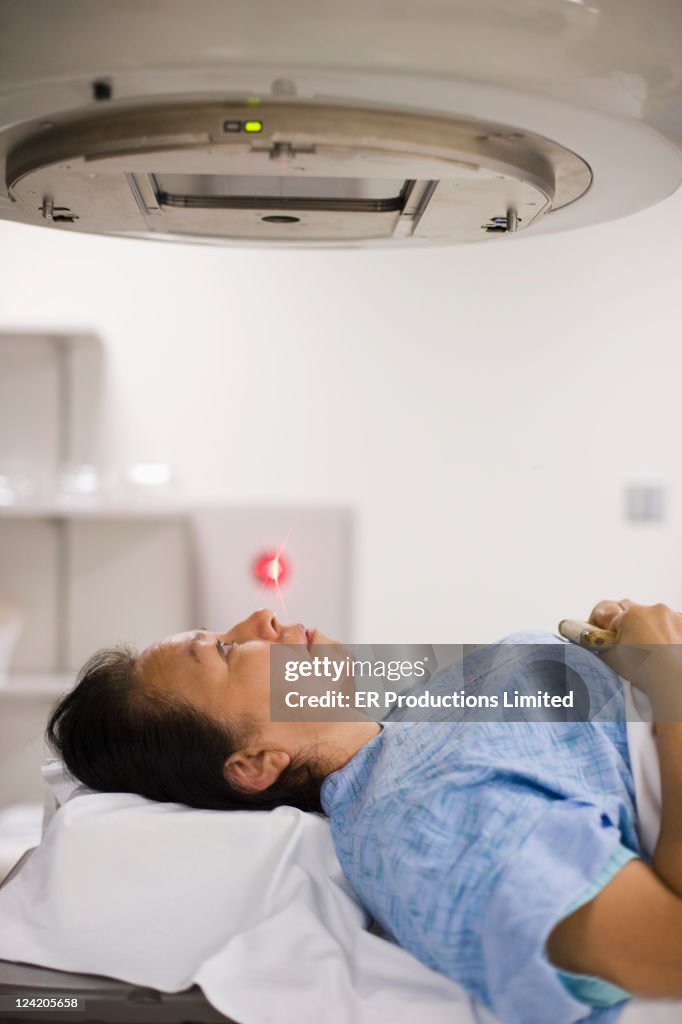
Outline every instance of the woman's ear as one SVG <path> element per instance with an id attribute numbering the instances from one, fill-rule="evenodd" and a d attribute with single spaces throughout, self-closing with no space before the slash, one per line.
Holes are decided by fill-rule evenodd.
<path id="1" fill-rule="evenodd" d="M 263 750 L 252 753 L 244 750 L 235 753 L 224 763 L 224 774 L 228 782 L 236 788 L 246 792 L 257 793 L 265 790 L 275 783 L 281 774 L 291 763 L 291 756 L 283 750 Z"/>

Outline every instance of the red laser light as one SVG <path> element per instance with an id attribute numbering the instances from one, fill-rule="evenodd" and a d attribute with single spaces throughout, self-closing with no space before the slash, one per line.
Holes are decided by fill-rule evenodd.
<path id="1" fill-rule="evenodd" d="M 258 556 L 254 564 L 254 574 L 259 581 L 268 586 L 281 586 L 285 579 L 288 573 L 288 566 L 281 554 L 275 551 L 271 551 Z"/>

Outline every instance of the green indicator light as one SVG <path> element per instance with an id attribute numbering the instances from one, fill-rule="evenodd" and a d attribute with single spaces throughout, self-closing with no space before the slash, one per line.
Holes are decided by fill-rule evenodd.
<path id="1" fill-rule="evenodd" d="M 258 120 L 249 120 L 244 122 L 244 126 L 243 127 L 245 132 L 254 133 L 260 133 L 263 129 L 263 122 Z"/>
<path id="2" fill-rule="evenodd" d="M 248 106 L 257 106 L 261 105 L 262 101 L 260 97 L 256 96 L 253 96 L 246 98 L 245 103 Z"/>

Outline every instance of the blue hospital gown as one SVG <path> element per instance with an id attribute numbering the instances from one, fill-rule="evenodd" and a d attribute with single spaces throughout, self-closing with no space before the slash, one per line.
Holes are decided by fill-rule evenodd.
<path id="1" fill-rule="evenodd" d="M 423 721 L 402 721 L 403 711 L 389 714 L 382 730 L 342 768 L 325 779 L 321 795 L 342 868 L 365 907 L 397 942 L 429 966 L 457 981 L 496 1012 L 505 1024 L 562 1024 L 582 1020 L 611 1022 L 625 1004 L 598 1010 L 573 994 L 543 950 L 554 925 L 597 891 L 630 856 L 642 854 L 636 829 L 634 789 L 627 744 L 624 697 L 619 677 L 593 655 L 548 634 L 521 634 L 477 652 L 460 665 L 440 671 L 428 683 L 432 694 L 484 683 L 486 694 L 502 688 L 534 693 L 567 659 L 589 687 L 590 721 L 523 722 L 500 720 L 437 721 L 453 711 L 423 711 Z"/>

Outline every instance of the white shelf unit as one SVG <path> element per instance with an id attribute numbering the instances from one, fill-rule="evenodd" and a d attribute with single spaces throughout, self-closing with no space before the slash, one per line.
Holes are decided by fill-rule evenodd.
<path id="1" fill-rule="evenodd" d="M 69 465 L 97 465 L 101 458 L 102 440 L 101 410 L 103 395 L 103 349 L 97 338 L 89 334 L 59 334 L 20 332 L 0 333 L 0 485 L 1 504 L 10 502 L 13 483 L 19 501 L 50 502 L 58 487 L 58 470 Z"/>
<path id="2" fill-rule="evenodd" d="M 42 785 L 38 769 L 44 754 L 43 730 L 49 711 L 58 696 L 73 686 L 79 667 L 97 648 L 122 639 L 143 646 L 158 637 L 185 628 L 193 618 L 194 593 L 187 507 L 174 503 L 59 496 L 60 475 L 65 467 L 102 465 L 101 410 L 104 360 L 100 343 L 91 335 L 8 333 L 0 334 L 0 598 L 18 606 L 24 622 L 9 669 L 0 685 L 0 807 L 12 802 L 41 799 Z"/>
<path id="3" fill-rule="evenodd" d="M 62 521 L 85 519 L 115 519 L 120 520 L 143 519 L 156 519 L 165 520 L 186 515 L 192 510 L 189 505 L 180 503 L 160 504 L 137 502 L 124 503 L 118 502 L 99 502 L 95 504 L 78 504 L 56 500 L 39 504 L 28 503 L 0 506 L 0 520 L 25 520 L 38 519 Z"/>
<path id="4" fill-rule="evenodd" d="M 339 639 L 351 639 L 349 618 L 353 548 L 353 516 L 349 509 L 233 506 L 216 505 L 155 511 L 129 507 L 92 510 L 23 509 L 21 516 L 0 515 L 0 579 L 10 579 L 24 592 L 29 613 L 8 681 L 0 689 L 0 807 L 19 801 L 41 800 L 42 784 L 38 768 L 45 754 L 42 736 L 49 711 L 59 694 L 71 686 L 82 663 L 98 648 L 120 639 L 140 648 L 162 636 L 199 625 L 222 631 L 259 607 L 270 605 L 284 621 L 301 621 Z M 284 554 L 291 568 L 282 605 L 274 591 L 264 590 L 253 574 L 253 558 L 264 550 L 278 547 L 289 536 Z M 7 573 L 7 551 L 2 542 L 6 530 L 35 534 L 34 543 L 24 543 L 22 556 L 14 561 L 14 571 Z M 10 546 L 16 557 L 17 543 Z"/>
<path id="5" fill-rule="evenodd" d="M 350 640 L 350 602 L 353 553 L 353 517 L 350 509 L 335 507 L 259 507 L 229 505 L 197 506 L 175 499 L 166 501 L 65 499 L 53 497 L 59 463 L 99 464 L 99 387 L 96 370 L 102 364 L 93 338 L 0 335 L 0 477 L 11 462 L 35 466 L 45 483 L 31 499 L 0 507 L 0 598 L 15 599 L 25 611 L 25 621 L 5 685 L 0 687 L 0 808 L 10 803 L 43 799 L 39 765 L 45 755 L 43 733 L 49 711 L 59 694 L 71 686 L 82 663 L 97 649 L 120 640 L 141 648 L 163 636 L 198 626 L 222 631 L 260 607 L 270 605 L 284 621 L 301 621 L 341 640 Z M 283 602 L 256 579 L 252 568 L 257 555 L 280 548 L 286 538 L 285 556 L 291 567 Z"/>
<path id="6" fill-rule="evenodd" d="M 4 596 L 17 599 L 24 612 L 24 625 L 5 684 L 0 687 L 0 807 L 17 801 L 40 800 L 43 787 L 38 768 L 46 752 L 42 736 L 49 711 L 59 695 L 72 687 L 81 664 L 97 649 L 120 640 L 141 648 L 161 637 L 187 628 L 195 619 L 189 520 L 185 514 L 122 509 L 99 509 L 96 514 L 43 508 L 13 516 L 5 509 L 0 519 L 0 579 L 8 590 Z"/>
<path id="7" fill-rule="evenodd" d="M 97 515 L 59 515 L 4 517 L 0 521 L 0 564 L 8 568 L 0 577 L 13 580 L 14 595 L 24 610 L 25 621 L 10 670 L 15 675 L 73 673 L 96 648 L 121 640 L 143 646 L 164 635 L 185 629 L 193 614 L 189 521 L 186 515 L 144 515 L 103 511 Z"/>
<path id="8" fill-rule="evenodd" d="M 72 687 L 75 680 L 75 673 L 27 673 L 10 674 L 0 685 L 0 702 L 5 702 L 29 700 L 48 700 L 53 701 Z"/>

